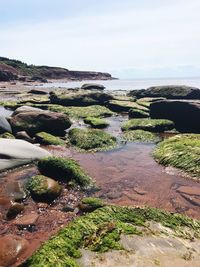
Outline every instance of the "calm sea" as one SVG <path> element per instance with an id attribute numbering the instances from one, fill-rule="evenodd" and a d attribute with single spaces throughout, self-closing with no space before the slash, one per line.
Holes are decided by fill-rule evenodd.
<path id="1" fill-rule="evenodd" d="M 155 79 L 131 79 L 123 80 L 125 79 L 114 80 L 102 81 L 104 80 L 89 81 L 91 80 L 76 82 L 78 81 L 72 82 L 64 82 L 66 83 L 57 82 L 49 84 L 44 84 L 43 87 L 57 87 L 71 88 L 80 87 L 84 84 L 87 83 L 98 83 L 104 85 L 106 88 L 106 90 L 132 90 L 145 89 L 151 86 L 166 85 L 183 85 L 192 86 L 200 88 L 200 77 L 198 78 L 183 78 Z"/>

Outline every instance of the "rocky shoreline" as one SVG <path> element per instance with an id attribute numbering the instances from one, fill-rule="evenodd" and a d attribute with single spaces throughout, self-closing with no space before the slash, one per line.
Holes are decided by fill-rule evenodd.
<path id="1" fill-rule="evenodd" d="M 24 86 L 24 82 L 0 82 L 0 90 L 2 113 L 0 117 L 0 168 L 1 172 L 0 201 L 1 220 L 0 227 L 0 246 L 4 243 L 0 256 L 0 266 L 18 266 L 23 263 L 23 266 L 51 266 L 59 261 L 61 266 L 96 266 L 113 266 L 114 262 L 107 259 L 119 250 L 123 252 L 128 242 L 132 243 L 135 237 L 142 244 L 137 249 L 142 256 L 142 247 L 147 237 L 139 233 L 141 226 L 152 233 L 151 242 L 168 254 L 164 258 L 159 254 L 154 254 L 150 248 L 147 258 L 139 264 L 150 262 L 153 267 L 158 263 L 170 266 L 170 257 L 174 257 L 175 262 L 184 266 L 198 266 L 200 256 L 197 249 L 199 239 L 200 223 L 191 219 L 147 208 L 143 209 L 144 205 L 187 215 L 195 219 L 200 219 L 200 186 L 198 182 L 200 177 L 199 160 L 200 137 L 199 132 L 200 92 L 198 88 L 175 86 L 149 88 L 145 91 L 132 91 L 124 95 L 110 94 L 99 84 L 86 84 L 83 88 L 69 89 L 39 89 L 34 82 Z M 63 258 L 63 254 L 53 254 L 50 241 L 40 248 L 41 244 L 63 228 L 63 232 L 68 231 L 66 226 L 72 221 L 69 227 L 77 227 L 76 235 L 88 241 L 79 246 L 75 245 L 79 240 L 74 234 L 71 245 L 65 248 L 68 255 Z M 148 226 L 151 221 L 165 227 L 164 231 L 169 237 L 169 242 L 174 242 L 174 248 L 180 247 L 178 242 L 182 242 L 190 236 L 196 243 L 181 247 L 180 255 L 168 250 L 162 239 L 161 230 L 156 230 Z M 83 234 L 79 228 L 81 221 L 91 220 L 94 226 L 84 228 L 88 234 Z M 61 232 L 53 240 L 58 240 L 57 246 L 62 250 L 66 245 Z M 114 209 L 118 217 L 107 217 L 107 209 Z M 186 236 L 177 236 L 173 233 L 185 231 L 185 226 L 189 227 Z M 139 259 L 127 252 L 131 263 Z M 122 264 L 129 265 L 123 256 L 118 256 Z M 142 219 L 143 225 L 134 220 L 127 217 Z M 118 242 L 121 237 L 126 239 L 121 247 Z M 130 206 L 135 208 L 128 210 L 118 206 Z M 107 220 L 95 221 L 96 215 Z M 160 239 L 159 243 L 155 240 L 156 232 Z M 130 244 L 130 251 L 136 249 Z M 187 251 L 190 245 L 193 251 Z M 103 257 L 103 264 L 98 258 Z M 6 112 L 10 110 L 9 119 Z M 94 252 L 98 255 L 95 261 Z M 112 253 L 108 257 L 106 253 Z M 159 165 L 158 162 L 166 166 Z M 38 249 L 37 253 L 33 254 Z"/>

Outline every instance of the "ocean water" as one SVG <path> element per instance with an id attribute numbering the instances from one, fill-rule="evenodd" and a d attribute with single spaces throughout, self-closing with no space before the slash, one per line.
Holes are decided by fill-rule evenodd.
<path id="1" fill-rule="evenodd" d="M 183 85 L 192 86 L 200 88 L 200 77 L 198 78 L 180 78 L 158 79 L 130 79 L 124 80 L 126 79 L 110 80 L 99 80 L 91 81 L 91 80 L 67 82 L 59 82 L 44 84 L 43 87 L 47 87 L 56 88 L 60 87 L 69 88 L 81 87 L 83 84 L 88 83 L 98 83 L 104 85 L 106 88 L 106 90 L 125 90 L 129 91 L 130 90 L 147 89 L 147 88 L 152 86 L 167 85 Z"/>

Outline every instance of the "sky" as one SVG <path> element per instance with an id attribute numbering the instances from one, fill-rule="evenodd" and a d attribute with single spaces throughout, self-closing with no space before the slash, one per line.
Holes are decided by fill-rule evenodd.
<path id="1" fill-rule="evenodd" d="M 0 0 L 0 56 L 18 59 L 29 64 L 57 66 L 75 70 L 90 70 L 108 72 L 119 78 L 194 77 L 200 76 L 200 0 L 103 0 L 99 1 L 91 0 Z"/>

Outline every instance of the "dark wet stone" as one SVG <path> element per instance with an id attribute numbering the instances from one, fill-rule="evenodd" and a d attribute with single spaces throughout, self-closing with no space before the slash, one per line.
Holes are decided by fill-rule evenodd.
<path id="1" fill-rule="evenodd" d="M 7 219 L 13 219 L 24 210 L 24 205 L 16 202 L 11 202 L 11 204 L 9 208 L 6 217 L 7 215 Z"/>
<path id="2" fill-rule="evenodd" d="M 65 205 L 62 209 L 63 212 L 74 212 L 74 210 L 75 210 L 73 206 L 69 205 Z"/>

